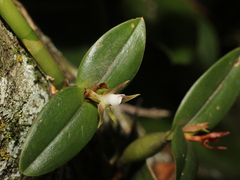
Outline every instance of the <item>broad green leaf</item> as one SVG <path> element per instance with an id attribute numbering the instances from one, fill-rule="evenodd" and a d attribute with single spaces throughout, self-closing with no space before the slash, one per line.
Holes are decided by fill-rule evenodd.
<path id="1" fill-rule="evenodd" d="M 174 132 L 172 142 L 172 149 L 175 162 L 176 170 L 176 179 L 186 180 L 190 180 L 195 179 L 197 173 L 198 167 L 198 163 L 196 155 L 194 150 L 190 142 L 185 140 L 185 138 L 181 127 L 179 126 L 178 125 Z"/>
<path id="2" fill-rule="evenodd" d="M 119 164 L 122 165 L 129 163 L 143 160 L 153 155 L 158 152 L 166 145 L 167 141 L 168 131 L 167 133 L 161 132 L 156 132 L 154 133 L 148 134 L 144 136 L 139 138 L 131 143 L 131 144 L 127 146 L 119 160 Z"/>
<path id="3" fill-rule="evenodd" d="M 190 180 L 195 179 L 197 173 L 198 167 L 198 163 L 196 155 L 192 146 L 190 142 L 185 140 L 185 138 L 181 127 L 179 125 L 175 130 L 173 135 L 172 144 L 172 149 L 174 157 L 176 169 L 176 179 L 183 180 Z"/>
<path id="4" fill-rule="evenodd" d="M 223 57 L 217 62 L 198 79 L 188 92 L 182 101 L 180 105 L 174 118 L 173 127 L 174 129 L 177 125 L 194 124 L 206 122 L 209 122 L 209 129 L 213 128 L 224 116 L 232 105 L 237 97 L 240 91 L 240 61 L 239 57 L 240 53 L 240 49 L 239 48 L 232 51 Z"/>
<path id="5" fill-rule="evenodd" d="M 172 146 L 172 150 L 175 162 L 176 169 L 175 167 L 176 175 L 176 179 L 180 179 L 181 176 L 184 169 L 186 156 L 187 154 L 187 146 L 185 138 L 181 127 L 180 126 L 176 126 L 178 127 L 174 130 L 174 132 L 171 144 Z"/>
<path id="6" fill-rule="evenodd" d="M 182 173 L 181 174 L 181 178 L 179 179 L 184 180 L 191 180 L 196 179 L 197 172 L 198 168 L 198 162 L 197 157 L 193 148 L 191 142 L 188 141 L 187 144 L 187 152 L 185 161 L 185 165 Z"/>
<path id="7" fill-rule="evenodd" d="M 98 123 L 98 115 L 96 107 L 90 103 L 84 102 L 83 89 L 76 87 L 69 87 L 62 90 L 53 97 L 44 107 L 37 117 L 30 130 L 25 142 L 20 158 L 19 168 L 22 173 L 29 176 L 37 176 L 51 171 L 64 164 L 76 155 L 90 140 L 96 131 Z"/>
<path id="8" fill-rule="evenodd" d="M 145 26 L 143 18 L 137 18 L 125 22 L 115 27 L 102 36 L 90 49 L 86 54 L 80 64 L 78 71 L 77 79 L 77 83 L 78 87 L 87 88 L 91 88 L 96 85 L 104 82 L 108 84 L 109 88 L 113 88 L 124 82 L 128 80 L 132 80 L 139 68 L 141 63 L 145 47 Z"/>

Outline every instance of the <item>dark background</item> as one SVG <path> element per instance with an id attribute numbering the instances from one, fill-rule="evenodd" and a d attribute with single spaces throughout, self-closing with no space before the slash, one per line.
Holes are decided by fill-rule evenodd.
<path id="1" fill-rule="evenodd" d="M 183 97 L 191 86 L 212 64 L 229 51 L 239 46 L 240 40 L 240 14 L 239 9 L 240 5 L 240 1 L 236 0 L 229 1 L 225 0 L 131 0 L 98 0 L 92 1 L 82 0 L 21 0 L 23 4 L 27 9 L 32 18 L 45 34 L 50 37 L 55 44 L 69 61 L 77 67 L 88 48 L 104 33 L 116 25 L 130 19 L 143 16 L 146 22 L 147 34 L 147 40 L 146 49 L 142 65 L 136 77 L 123 93 L 130 94 L 141 93 L 142 107 L 154 107 L 168 109 L 174 114 Z M 201 167 L 199 173 L 206 179 L 207 175 L 210 179 L 236 179 L 240 178 L 240 143 L 239 139 L 240 135 L 239 129 L 240 125 L 240 104 L 238 100 L 225 118 L 214 130 L 217 131 L 231 131 L 231 134 L 223 139 L 220 144 L 230 148 L 226 151 L 207 150 L 205 147 L 197 146 L 198 155 L 200 160 Z M 167 119 L 149 120 L 143 119 L 142 122 L 148 132 L 159 130 L 165 130 L 170 128 L 172 117 Z M 137 103 L 136 99 L 133 103 Z"/>

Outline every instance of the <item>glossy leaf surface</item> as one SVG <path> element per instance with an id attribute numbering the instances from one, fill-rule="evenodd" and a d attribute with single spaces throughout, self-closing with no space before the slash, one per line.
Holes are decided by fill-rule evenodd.
<path id="1" fill-rule="evenodd" d="M 176 179 L 183 180 L 188 180 L 195 179 L 198 168 L 198 164 L 196 156 L 193 148 L 192 147 L 190 142 L 185 140 L 185 138 L 181 127 L 179 126 L 175 129 L 172 141 L 172 149 L 174 157 L 176 169 L 175 174 L 176 172 Z"/>
<path id="2" fill-rule="evenodd" d="M 84 90 L 77 87 L 69 87 L 62 90 L 58 93 L 47 103 L 39 114 L 32 126 L 26 139 L 20 158 L 20 163 L 19 168 L 22 173 L 29 176 L 35 176 L 43 174 L 55 169 L 68 161 L 76 155 L 90 140 L 96 131 L 98 122 L 98 115 L 96 107 L 90 103 L 84 102 L 84 98 L 83 96 Z"/>
<path id="3" fill-rule="evenodd" d="M 178 125 L 203 123 L 204 122 L 209 122 L 209 129 L 213 128 L 223 117 L 227 112 L 234 102 L 238 95 L 240 91 L 240 61 L 239 57 L 240 53 L 240 49 L 235 49 L 223 57 L 217 62 L 207 71 L 198 79 L 188 92 L 182 101 L 180 105 L 174 118 L 173 127 L 174 128 Z"/>
<path id="4" fill-rule="evenodd" d="M 102 36 L 90 49 L 86 54 L 81 62 L 78 70 L 77 81 L 77 86 L 84 88 L 91 88 L 96 85 L 104 82 L 108 84 L 109 88 L 113 88 L 122 83 L 128 80 L 132 80 L 139 68 L 141 63 L 145 47 L 145 26 L 143 18 L 137 18 L 125 22 L 115 27 Z"/>
<path id="5" fill-rule="evenodd" d="M 181 174 L 181 180 L 188 180 L 195 179 L 197 174 L 198 168 L 198 162 L 197 157 L 193 148 L 191 142 L 187 141 L 187 152 L 185 161 L 185 165 L 182 173 Z"/>
<path id="6" fill-rule="evenodd" d="M 187 152 L 187 147 L 185 138 L 181 127 L 179 125 L 175 130 L 173 135 L 172 142 L 172 149 L 174 157 L 176 169 L 176 179 L 180 179 L 181 175 L 185 165 L 185 160 Z"/>

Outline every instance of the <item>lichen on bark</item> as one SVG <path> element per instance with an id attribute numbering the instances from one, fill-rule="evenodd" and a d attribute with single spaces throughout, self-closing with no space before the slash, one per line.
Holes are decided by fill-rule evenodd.
<path id="1" fill-rule="evenodd" d="M 18 170 L 18 159 L 20 154 L 21 148 L 32 122 L 38 113 L 49 99 L 49 85 L 45 78 L 30 55 L 21 45 L 13 34 L 7 30 L 0 18 L 0 179 L 21 179 L 22 176 Z"/>

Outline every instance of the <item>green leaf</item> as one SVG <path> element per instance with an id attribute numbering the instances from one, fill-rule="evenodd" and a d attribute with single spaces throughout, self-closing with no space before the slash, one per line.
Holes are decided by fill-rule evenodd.
<path id="1" fill-rule="evenodd" d="M 110 89 L 115 87 L 124 82 L 128 80 L 132 80 L 139 68 L 141 63 L 145 47 L 145 26 L 143 18 L 137 18 L 125 22 L 115 27 L 102 36 L 90 49 L 86 54 L 81 62 L 78 70 L 77 81 L 77 86 L 84 88 L 91 88 L 96 85 L 104 82 L 108 84 Z"/>
<path id="2" fill-rule="evenodd" d="M 39 114 L 32 126 L 27 137 L 20 157 L 19 168 L 22 173 L 29 176 L 37 176 L 51 171 L 64 164 L 72 158 L 88 143 L 96 131 L 98 123 L 98 115 L 96 107 L 90 103 L 84 102 L 83 89 L 76 87 L 69 87 L 62 90 L 58 93 L 47 103 Z"/>
<path id="3" fill-rule="evenodd" d="M 181 127 L 180 126 L 176 126 L 178 127 L 174 130 L 174 132 L 171 144 L 172 146 L 172 150 L 175 162 L 176 170 L 176 179 L 180 179 L 181 176 L 185 165 L 185 160 L 187 152 L 187 147 L 185 138 Z"/>
<path id="4" fill-rule="evenodd" d="M 143 160 L 153 155 L 158 152 L 166 145 L 167 141 L 168 134 L 169 132 L 157 132 L 149 134 L 139 138 L 131 143 L 131 144 L 127 146 L 119 160 L 119 164 L 122 165 L 129 163 Z"/>
<path id="5" fill-rule="evenodd" d="M 209 129 L 213 128 L 224 116 L 232 105 L 237 97 L 240 91 L 240 61 L 239 57 L 240 53 L 240 49 L 239 48 L 232 51 L 223 57 L 217 62 L 207 71 L 198 79 L 188 92 L 182 101 L 178 109 L 174 118 L 173 127 L 174 128 L 178 125 L 186 125 L 201 123 L 205 122 L 209 122 Z"/>
<path id="6" fill-rule="evenodd" d="M 178 126 L 175 130 L 173 135 L 172 144 L 172 149 L 175 162 L 176 170 L 176 179 L 183 180 L 190 180 L 195 179 L 197 172 L 198 168 L 198 164 L 196 155 L 194 150 L 192 147 L 190 142 L 185 140 L 184 133 L 183 135 L 182 127 Z"/>
<path id="7" fill-rule="evenodd" d="M 189 180 L 196 179 L 196 177 L 198 169 L 198 162 L 197 157 L 193 148 L 191 142 L 187 141 L 187 153 L 185 161 L 185 165 L 182 173 L 181 174 L 181 180 Z"/>

